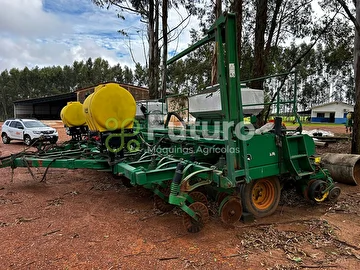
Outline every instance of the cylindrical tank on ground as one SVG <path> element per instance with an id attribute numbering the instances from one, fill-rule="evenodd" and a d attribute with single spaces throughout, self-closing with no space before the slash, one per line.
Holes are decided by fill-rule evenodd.
<path id="1" fill-rule="evenodd" d="M 321 157 L 321 164 L 323 168 L 327 169 L 330 173 L 331 177 L 337 182 L 352 185 L 356 185 L 360 179 L 360 155 L 348 154 L 324 153 Z"/>
<path id="2" fill-rule="evenodd" d="M 62 121 L 65 126 L 70 127 L 82 126 L 86 124 L 85 116 L 84 116 L 83 112 L 83 108 L 81 103 L 77 101 L 73 101 L 75 102 L 68 102 L 66 106 L 64 106 L 60 113 L 60 116 Z"/>
<path id="3" fill-rule="evenodd" d="M 136 103 L 131 93 L 116 83 L 110 83 L 106 84 L 102 84 L 96 87 L 93 93 L 86 98 L 83 105 L 83 111 L 90 130 L 101 132 L 132 128 L 136 112 Z"/>

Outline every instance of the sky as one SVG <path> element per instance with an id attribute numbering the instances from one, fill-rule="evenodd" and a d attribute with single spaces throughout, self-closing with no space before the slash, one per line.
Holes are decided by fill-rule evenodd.
<path id="1" fill-rule="evenodd" d="M 135 61 L 144 65 L 146 57 L 144 55 L 146 39 L 146 25 L 140 21 L 140 17 L 134 14 L 123 13 L 125 20 L 118 18 L 116 8 L 102 9 L 92 3 L 92 0 L 1 0 L 0 19 L 0 72 L 6 69 L 17 68 L 22 69 L 26 66 L 31 69 L 35 67 L 72 65 L 74 61 L 86 61 L 89 57 L 93 59 L 100 57 L 107 60 L 111 66 L 118 64 L 133 68 L 135 64 L 131 57 L 129 47 L 131 47 Z M 187 48 L 191 42 L 189 32 L 190 28 L 198 28 L 198 19 L 191 17 L 185 24 L 186 28 L 181 33 L 178 39 L 169 44 L 169 51 L 173 54 Z M 186 17 L 186 11 L 183 9 L 178 12 L 174 10 L 169 11 L 169 27 L 174 26 L 178 24 L 182 17 Z M 117 30 L 123 30 L 128 33 L 128 37 L 121 34 Z"/>

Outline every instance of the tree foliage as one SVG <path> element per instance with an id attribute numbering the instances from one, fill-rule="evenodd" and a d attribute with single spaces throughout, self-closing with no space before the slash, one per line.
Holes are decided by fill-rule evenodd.
<path id="1" fill-rule="evenodd" d="M 242 12 L 237 17 L 242 22 L 238 24 L 238 29 L 242 33 L 238 35 L 240 54 L 240 78 L 244 80 L 297 70 L 299 110 L 306 110 L 313 106 L 327 101 L 338 100 L 354 104 L 354 90 L 353 85 L 354 77 L 352 68 L 353 32 L 348 22 L 339 12 L 339 5 L 324 3 L 323 7 L 325 14 L 320 16 L 312 8 L 313 0 L 292 1 L 288 0 L 259 0 L 255 1 L 244 0 L 240 1 L 223 1 L 223 11 Z M 203 71 L 211 68 L 211 47 L 199 51 L 178 63 L 174 63 L 168 78 L 172 78 L 168 84 L 170 89 L 175 92 L 180 92 L 184 91 L 192 93 L 199 91 L 210 81 L 210 73 Z M 214 21 L 215 17 L 213 12 L 215 1 L 210 3 L 198 12 L 203 29 L 209 28 Z M 263 89 L 270 95 L 274 92 L 261 80 L 251 86 Z M 192 31 L 192 43 L 196 42 L 199 37 L 198 32 Z M 183 81 L 179 81 L 178 71 L 182 69 L 185 74 L 180 74 Z M 288 78 L 293 86 L 293 78 Z M 282 94 L 288 90 L 283 89 Z M 239 8 L 239 3 L 243 4 Z"/>
<path id="2" fill-rule="evenodd" d="M 112 81 L 137 85 L 142 86 L 146 85 L 146 69 L 139 64 L 137 64 L 134 71 L 126 66 L 122 67 L 118 64 L 111 67 L 106 60 L 99 58 L 93 59 L 89 58 L 85 61 L 74 61 L 72 66 L 66 65 L 62 67 L 58 66 L 40 68 L 36 67 L 30 69 L 27 67 L 21 70 L 14 68 L 1 72 L 0 77 L 0 119 L 5 119 L 13 115 L 13 102 L 19 100 L 48 96 L 64 93 L 68 93 L 77 89 L 95 85 L 103 82 Z"/>
<path id="3" fill-rule="evenodd" d="M 314 0 L 301 0 L 297 1 L 287 0 L 229 0 L 221 2 L 223 12 L 237 12 L 237 19 L 240 77 L 244 80 L 292 71 L 297 71 L 297 79 L 299 110 L 306 110 L 315 105 L 334 100 L 354 103 L 356 99 L 354 88 L 355 81 L 353 67 L 354 24 L 348 24 L 355 21 L 349 14 L 355 15 L 355 7 L 352 0 L 319 0 L 321 11 L 314 12 L 313 8 Z M 125 20 L 128 12 L 137 14 L 146 27 L 149 45 L 148 58 L 144 67 L 139 63 L 135 63 L 135 70 L 118 65 L 110 67 L 108 62 L 100 58 L 74 62 L 71 66 L 59 66 L 18 70 L 14 69 L 3 71 L 0 78 L 0 92 L 1 98 L 0 117 L 12 115 L 12 101 L 20 99 L 36 97 L 72 91 L 74 89 L 96 84 L 102 81 L 115 81 L 136 84 L 149 87 L 152 99 L 160 97 L 165 91 L 175 93 L 198 93 L 211 84 L 211 68 L 213 53 L 213 44 L 208 44 L 164 69 L 167 56 L 167 44 L 177 37 L 174 30 L 167 27 L 167 16 L 161 16 L 169 10 L 182 6 L 186 8 L 187 16 L 194 15 L 200 19 L 200 30 L 191 29 L 191 39 L 193 44 L 204 35 L 204 30 L 210 27 L 216 18 L 214 10 L 220 1 L 198 0 L 194 1 L 186 0 L 177 1 L 173 0 L 92 0 L 96 4 L 105 8 L 112 6 L 118 7 L 119 18 Z M 275 90 L 273 86 L 282 87 L 281 97 L 289 97 L 294 90 L 294 77 L 289 77 L 287 83 L 274 79 L 270 81 L 259 80 L 252 86 L 264 89 L 268 99 L 274 98 Z"/>
<path id="4" fill-rule="evenodd" d="M 145 23 L 147 28 L 148 54 L 146 63 L 148 81 L 149 95 L 151 99 L 158 98 L 166 94 L 166 85 L 165 80 L 167 76 L 167 70 L 166 66 L 168 41 L 172 40 L 168 36 L 171 32 L 184 22 L 189 16 L 197 11 L 195 4 L 198 1 L 188 0 L 135 0 L 91 0 L 97 5 L 103 8 L 113 6 L 119 8 L 118 18 L 126 19 L 126 13 L 134 13 L 141 16 L 141 21 Z M 178 9 L 180 5 L 185 7 L 188 12 L 187 17 L 180 21 L 178 26 L 176 26 L 172 29 L 168 29 L 167 18 L 169 8 L 174 8 Z M 160 74 L 162 78 L 161 87 L 160 91 Z M 160 31 L 161 25 L 162 23 L 162 31 Z M 163 51 L 161 60 L 161 50 Z M 124 32 L 121 29 L 120 32 Z"/>

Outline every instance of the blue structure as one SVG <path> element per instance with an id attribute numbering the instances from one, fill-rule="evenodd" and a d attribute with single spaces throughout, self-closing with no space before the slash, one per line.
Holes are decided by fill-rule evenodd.
<path id="1" fill-rule="evenodd" d="M 346 122 L 346 117 L 348 113 L 348 112 L 352 112 L 354 110 L 354 106 L 343 102 L 337 101 L 333 102 L 332 102 L 312 107 L 311 110 L 311 122 L 314 123 L 330 123 L 345 124 Z"/>

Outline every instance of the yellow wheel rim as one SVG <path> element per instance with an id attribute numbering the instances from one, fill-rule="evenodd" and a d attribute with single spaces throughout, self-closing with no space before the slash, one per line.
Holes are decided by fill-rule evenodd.
<path id="1" fill-rule="evenodd" d="M 275 188 L 271 180 L 266 178 L 264 179 L 259 179 L 255 184 L 252 190 L 252 201 L 255 207 L 261 210 L 264 210 L 270 208 L 273 203 L 275 199 Z"/>
<path id="2" fill-rule="evenodd" d="M 313 199 L 317 202 L 322 202 L 323 201 L 328 197 L 329 191 L 328 191 L 324 193 L 321 198 L 315 198 Z"/>

